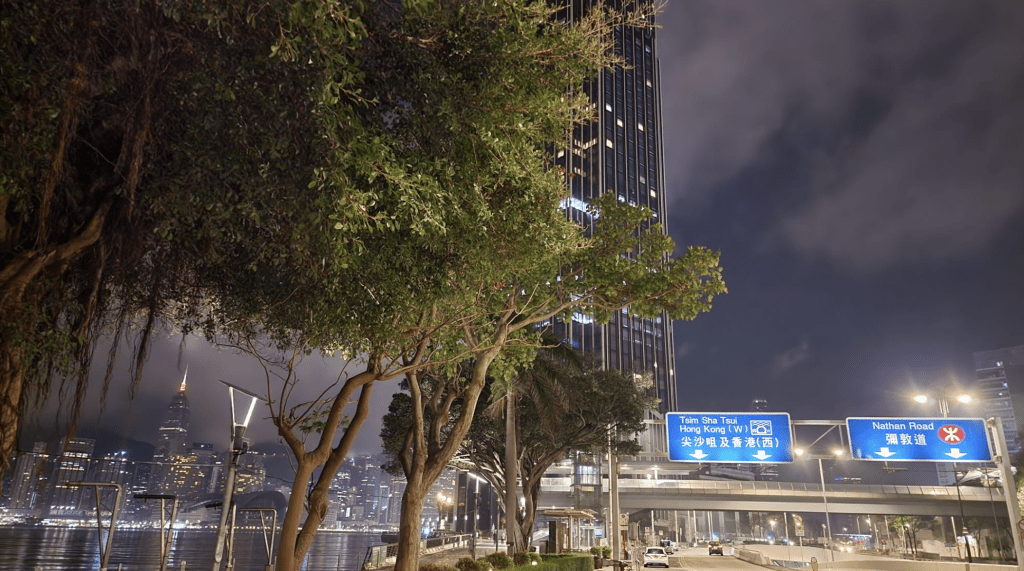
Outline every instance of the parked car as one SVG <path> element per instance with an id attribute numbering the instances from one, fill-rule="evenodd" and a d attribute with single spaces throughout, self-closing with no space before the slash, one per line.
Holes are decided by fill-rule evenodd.
<path id="1" fill-rule="evenodd" d="M 667 554 L 674 554 L 675 550 L 672 540 L 663 539 L 665 540 L 661 540 L 660 544 L 665 550 Z"/>
<path id="2" fill-rule="evenodd" d="M 664 548 L 659 546 L 655 547 L 651 546 L 646 548 L 643 558 L 643 567 L 654 566 L 660 566 L 669 567 L 668 558 L 667 554 Z"/>
<path id="3" fill-rule="evenodd" d="M 708 544 L 709 556 L 716 554 L 724 556 L 722 543 L 719 541 L 709 541 Z"/>

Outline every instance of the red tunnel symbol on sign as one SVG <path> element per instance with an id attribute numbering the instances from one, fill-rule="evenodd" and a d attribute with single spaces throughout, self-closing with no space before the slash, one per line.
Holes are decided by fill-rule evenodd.
<path id="1" fill-rule="evenodd" d="M 961 427 L 954 425 L 944 425 L 938 429 L 938 435 L 942 442 L 950 444 L 960 444 L 965 438 L 965 432 Z"/>

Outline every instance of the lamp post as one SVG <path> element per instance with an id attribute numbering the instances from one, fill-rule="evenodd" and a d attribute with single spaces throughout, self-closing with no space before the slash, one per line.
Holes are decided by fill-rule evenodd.
<path id="1" fill-rule="evenodd" d="M 482 478 L 467 471 L 467 475 L 475 479 L 475 484 L 474 501 L 471 543 L 471 552 L 473 559 L 476 559 L 476 551 L 477 535 L 479 515 L 479 485 Z"/>
<path id="2" fill-rule="evenodd" d="M 222 380 L 220 382 L 228 387 L 231 424 L 231 450 L 229 454 L 228 471 L 226 476 L 224 496 L 219 524 L 212 571 L 220 571 L 225 542 L 227 518 L 231 509 L 236 474 L 239 457 L 248 450 L 248 442 L 244 438 L 245 431 L 251 419 L 257 401 L 266 399 Z M 236 414 L 235 401 L 236 395 L 240 396 L 243 403 L 247 397 L 249 400 L 246 412 L 240 422 Z M 228 569 L 233 566 L 233 562 L 227 561 Z"/>
<path id="3" fill-rule="evenodd" d="M 450 510 L 454 503 L 453 498 L 442 492 L 437 493 L 437 503 L 439 511 L 439 517 L 438 528 L 442 529 L 446 528 L 444 524 L 448 518 Z"/>
<path id="4" fill-rule="evenodd" d="M 827 531 L 826 539 L 832 563 L 835 564 L 835 556 L 832 544 L 832 534 L 829 510 L 828 507 L 827 494 L 825 488 L 825 481 L 822 460 L 830 456 L 818 455 L 814 457 L 818 462 L 825 518 L 825 524 L 823 524 L 823 531 Z M 831 458 L 838 458 L 842 456 L 844 452 L 842 449 L 837 447 L 832 450 Z M 798 456 L 803 456 L 806 452 L 800 448 L 795 448 L 794 453 Z"/>
<path id="5" fill-rule="evenodd" d="M 969 565 L 973 562 L 970 544 L 969 530 L 967 529 L 960 489 L 960 479 L 955 468 L 955 463 L 953 469 L 954 484 L 956 488 L 960 513 L 961 513 L 962 535 L 964 539 L 967 563 L 967 569 L 969 569 Z M 949 417 L 949 399 L 951 398 L 964 405 L 972 403 L 974 399 L 970 395 L 963 392 L 957 391 L 947 393 L 935 399 L 938 405 L 939 411 L 943 418 Z M 920 404 L 925 404 L 932 400 L 928 395 L 922 394 L 918 394 L 913 397 L 914 401 Z M 954 523 L 953 532 L 955 535 L 957 531 Z"/>

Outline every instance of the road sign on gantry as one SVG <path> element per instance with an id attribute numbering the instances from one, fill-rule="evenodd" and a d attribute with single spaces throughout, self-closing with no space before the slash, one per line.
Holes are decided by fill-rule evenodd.
<path id="1" fill-rule="evenodd" d="M 854 459 L 884 461 L 930 461 L 963 462 L 991 461 L 992 457 L 984 420 L 975 418 L 847 418 L 847 425 L 852 455 Z"/>
<path id="2" fill-rule="evenodd" d="M 682 462 L 775 464 L 793 462 L 790 420 L 788 413 L 666 413 L 666 424 L 669 461 Z"/>

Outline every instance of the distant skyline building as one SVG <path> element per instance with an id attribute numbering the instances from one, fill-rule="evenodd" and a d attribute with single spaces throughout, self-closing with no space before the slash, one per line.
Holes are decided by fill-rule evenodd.
<path id="1" fill-rule="evenodd" d="M 15 464 L 10 497 L 9 507 L 14 510 L 28 511 L 38 509 L 43 503 L 42 491 L 46 489 L 50 465 L 50 457 L 46 452 L 46 442 L 35 442 L 32 453 L 26 453 L 19 456 Z"/>
<path id="2" fill-rule="evenodd" d="M 189 450 L 188 441 L 188 431 L 191 413 L 189 407 L 189 402 L 186 395 L 187 383 L 187 368 L 177 393 L 172 398 L 164 414 L 163 420 L 159 428 L 159 435 L 154 457 L 155 462 L 168 462 L 175 455 L 183 455 Z"/>
<path id="3" fill-rule="evenodd" d="M 75 518 L 83 516 L 85 508 L 83 504 L 83 499 L 87 490 L 74 484 L 87 480 L 86 476 L 89 468 L 96 440 L 80 438 L 68 438 L 59 440 L 54 476 L 50 479 L 53 484 L 49 500 L 44 508 L 48 508 L 48 517 L 68 517 Z"/>
<path id="4" fill-rule="evenodd" d="M 585 88 L 598 114 L 596 121 L 575 130 L 569 139 L 557 146 L 555 161 L 566 173 L 571 194 L 564 204 L 566 216 L 584 226 L 593 223 L 586 207 L 592 200 L 606 193 L 614 193 L 621 202 L 649 207 L 653 213 L 651 223 L 660 223 L 667 233 L 660 84 L 660 74 L 653 27 L 641 28 L 620 27 L 614 31 L 616 48 L 626 61 L 626 67 L 603 71 Z M 628 373 L 652 375 L 659 403 L 658 414 L 678 410 L 672 323 L 666 314 L 650 319 L 641 319 L 627 307 L 614 315 L 606 325 L 596 324 L 592 316 L 577 311 L 569 321 L 553 323 L 554 332 L 573 348 L 596 355 L 602 366 Z M 565 22 L 577 21 L 584 12 L 599 4 L 601 0 L 575 0 L 565 3 L 559 17 Z"/>
<path id="5" fill-rule="evenodd" d="M 159 493 L 173 493 L 171 489 L 176 487 L 180 482 L 181 470 L 173 470 L 173 465 L 188 454 L 190 450 L 188 443 L 188 431 L 191 415 L 188 399 L 186 395 L 187 385 L 187 367 L 177 393 L 171 398 L 158 431 L 158 440 L 153 458 L 154 466 L 151 477 L 152 492 Z"/>
<path id="6" fill-rule="evenodd" d="M 978 352 L 973 355 L 977 379 L 978 397 L 982 400 L 985 417 L 997 417 L 1001 420 L 1007 444 L 1008 453 L 1012 459 L 1021 452 L 1019 428 L 1015 413 L 1011 394 L 1012 390 L 1020 390 L 1024 385 L 1024 345 Z"/>

